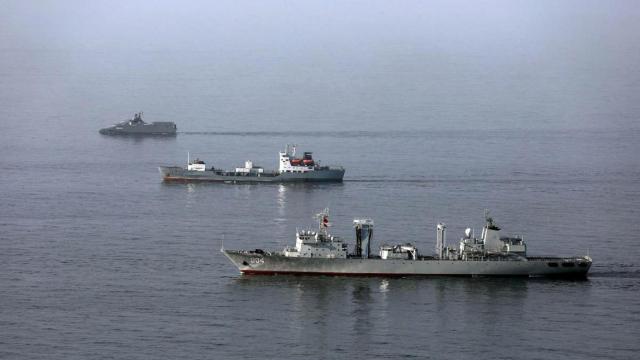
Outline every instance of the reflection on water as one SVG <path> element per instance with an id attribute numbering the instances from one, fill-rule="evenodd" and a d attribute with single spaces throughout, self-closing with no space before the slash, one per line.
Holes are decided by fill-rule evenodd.
<path id="1" fill-rule="evenodd" d="M 278 209 L 278 213 L 281 218 L 285 216 L 286 198 L 286 194 L 287 188 L 285 185 L 281 184 L 278 187 L 277 199 Z"/>
<path id="2" fill-rule="evenodd" d="M 195 204 L 198 200 L 198 198 L 196 190 L 196 185 L 192 183 L 188 183 L 190 184 L 186 184 L 186 199 L 185 206 L 187 209 L 191 209 Z"/>
<path id="3" fill-rule="evenodd" d="M 374 286 L 380 282 L 373 279 L 361 279 L 360 281 L 354 279 L 350 282 L 351 292 L 350 317 L 352 325 L 351 329 L 353 339 L 352 342 L 356 349 L 366 347 L 370 344 L 375 341 L 376 332 L 370 330 L 375 329 L 380 330 L 381 326 L 386 328 L 387 324 L 385 320 L 386 316 L 386 304 L 380 306 L 379 299 L 376 299 L 377 286 Z"/>
<path id="4" fill-rule="evenodd" d="M 175 142 L 176 138 L 176 134 L 168 135 L 139 134 L 115 135 L 102 135 L 101 133 L 100 137 L 108 141 L 119 142 L 133 144 L 141 144 L 145 142 L 171 141 Z"/>
<path id="5" fill-rule="evenodd" d="M 381 293 L 385 293 L 389 291 L 389 281 L 386 279 L 382 279 L 380 285 L 380 291 Z"/>
<path id="6" fill-rule="evenodd" d="M 433 343 L 428 337 L 436 333 L 446 334 L 462 327 L 480 337 L 492 336 L 501 337 L 505 322 L 526 322 L 527 309 L 536 299 L 530 299 L 530 285 L 537 282 L 527 279 L 434 277 L 430 278 L 402 278 L 398 279 L 308 276 L 239 276 L 228 284 L 234 292 L 239 291 L 256 302 L 242 305 L 244 311 L 267 306 L 272 312 L 284 307 L 289 314 L 290 326 L 299 330 L 295 335 L 298 343 L 304 343 L 309 354 L 326 353 L 327 349 L 340 350 L 339 344 L 354 344 L 351 346 L 378 349 L 374 352 L 380 356 L 410 354 L 406 349 L 389 349 L 387 339 L 402 337 L 412 338 L 411 342 Z M 511 329 L 511 336 L 526 336 L 522 329 Z M 269 304 L 262 303 L 260 299 L 269 298 Z"/>

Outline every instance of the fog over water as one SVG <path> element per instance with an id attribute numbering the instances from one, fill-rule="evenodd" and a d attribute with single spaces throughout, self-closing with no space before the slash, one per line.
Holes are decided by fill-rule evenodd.
<path id="1" fill-rule="evenodd" d="M 637 1 L 155 1 L 0 1 L 0 307 L 0 359 L 51 358 L 401 358 L 634 358 L 640 349 L 640 272 L 637 236 L 640 232 L 640 6 Z M 314 224 L 311 216 L 329 205 L 334 233 L 353 243 L 351 219 L 369 215 L 376 223 L 374 244 L 413 242 L 427 255 L 435 246 L 435 224 L 446 221 L 452 243 L 468 225 L 480 230 L 486 208 L 508 234 L 524 234 L 530 255 L 591 255 L 595 261 L 588 281 L 556 281 L 529 279 L 438 278 L 412 279 L 242 276 L 218 251 L 224 237 L 225 247 L 277 249 L 293 244 L 295 229 Z M 186 162 L 187 151 L 220 168 L 232 168 L 249 159 L 266 168 L 276 167 L 277 151 L 294 142 L 325 164 L 342 164 L 347 170 L 343 184 L 293 185 L 163 184 L 156 167 Z M 170 138 L 102 137 L 97 130 L 140 112 L 147 121 L 176 121 L 179 134 Z"/>

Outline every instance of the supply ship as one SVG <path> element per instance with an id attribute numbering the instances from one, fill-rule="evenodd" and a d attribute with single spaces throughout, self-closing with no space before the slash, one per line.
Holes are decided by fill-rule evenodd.
<path id="1" fill-rule="evenodd" d="M 378 254 L 371 253 L 371 244 L 374 222 L 367 218 L 353 220 L 356 242 L 353 251 L 349 252 L 349 247 L 341 238 L 328 234 L 329 213 L 327 208 L 318 215 L 319 227 L 318 231 L 306 230 L 296 232 L 296 247 L 286 247 L 283 251 L 247 250 L 232 250 L 220 249 L 243 274 L 291 274 L 314 275 L 389 276 L 420 276 L 437 275 L 460 276 L 512 276 L 535 277 L 572 277 L 585 278 L 592 264 L 592 259 L 588 256 L 565 257 L 547 256 L 528 256 L 526 243 L 522 237 L 501 236 L 500 229 L 491 217 L 485 214 L 486 220 L 480 238 L 476 238 L 468 227 L 457 246 L 448 246 L 446 239 L 446 225 L 442 223 L 437 224 L 435 255 L 423 256 L 412 243 L 380 246 Z"/>
<path id="2" fill-rule="evenodd" d="M 186 168 L 177 166 L 160 166 L 159 170 L 164 181 L 197 181 L 243 183 L 248 182 L 275 182 L 279 183 L 290 182 L 342 182 L 345 170 L 341 167 L 322 166 L 312 158 L 312 152 L 305 152 L 300 159 L 295 156 L 296 149 L 295 145 L 287 145 L 285 151 L 279 152 L 279 169 L 275 171 L 265 171 L 262 167 L 254 165 L 252 161 L 246 161 L 244 167 L 235 168 L 235 170 L 223 170 L 212 167 L 207 169 L 206 163 L 198 159 L 191 161 L 189 156 Z"/>
<path id="3" fill-rule="evenodd" d="M 99 133 L 105 135 L 176 135 L 177 127 L 174 122 L 157 122 L 147 123 L 142 120 L 143 113 L 141 112 L 135 114 L 131 119 L 123 121 L 112 126 L 99 130 Z"/>

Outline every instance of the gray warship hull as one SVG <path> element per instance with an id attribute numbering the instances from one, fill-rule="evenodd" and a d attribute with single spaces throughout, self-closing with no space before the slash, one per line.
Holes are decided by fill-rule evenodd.
<path id="1" fill-rule="evenodd" d="M 357 258 L 318 258 L 288 257 L 275 253 L 246 251 L 222 250 L 225 256 L 234 263 L 243 274 L 261 274 L 266 275 L 283 274 L 348 276 L 385 276 L 394 277 L 417 276 L 505 276 L 538 277 L 558 277 L 581 278 L 586 276 L 591 264 L 591 259 L 587 257 L 566 258 L 560 257 L 529 257 L 518 260 L 492 259 L 478 260 L 443 260 L 428 258 L 412 260 L 405 259 Z"/>
<path id="2" fill-rule="evenodd" d="M 184 168 L 175 166 L 160 166 L 159 170 L 164 181 L 171 182 L 218 182 L 241 183 L 275 183 L 298 182 L 342 182 L 345 171 L 343 168 L 320 168 L 316 170 L 303 173 L 279 173 L 274 171 L 270 172 L 256 173 L 241 173 L 230 171 L 211 170 L 201 171 L 188 170 Z"/>
<path id="3" fill-rule="evenodd" d="M 176 135 L 176 125 L 172 122 L 155 122 L 151 123 L 137 124 L 132 125 L 126 124 L 117 124 L 113 126 L 105 128 L 99 130 L 99 133 L 105 135 L 172 135 Z"/>

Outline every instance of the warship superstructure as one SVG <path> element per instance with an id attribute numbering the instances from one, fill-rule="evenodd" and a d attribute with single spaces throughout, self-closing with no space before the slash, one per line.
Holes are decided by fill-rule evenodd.
<path id="1" fill-rule="evenodd" d="M 319 230 L 296 231 L 296 247 L 286 247 L 283 251 L 247 250 L 221 250 L 243 274 L 288 274 L 321 275 L 384 276 L 413 276 L 436 275 L 465 276 L 514 276 L 537 277 L 586 277 L 593 260 L 588 256 L 565 257 L 545 256 L 528 256 L 526 243 L 522 237 L 501 236 L 500 229 L 490 216 L 485 213 L 486 221 L 479 239 L 475 237 L 472 230 L 468 228 L 457 246 L 448 246 L 446 240 L 446 225 L 440 222 L 437 226 L 435 254 L 427 256 L 420 254 L 416 246 L 410 243 L 380 246 L 378 254 L 373 254 L 371 250 L 374 221 L 366 218 L 353 220 L 356 242 L 354 250 L 349 252 L 349 247 L 341 238 L 328 234 L 329 214 L 327 209 L 316 216 L 319 220 Z"/>
<path id="2" fill-rule="evenodd" d="M 279 167 L 277 171 L 267 171 L 261 167 L 254 164 L 251 160 L 247 160 L 244 165 L 233 170 L 223 170 L 212 167 L 207 168 L 206 163 L 200 159 L 192 160 L 188 157 L 186 168 L 177 166 L 160 166 L 159 170 L 164 181 L 197 181 L 243 183 L 250 182 L 342 182 L 345 170 L 341 167 L 322 166 L 312 158 L 312 152 L 304 152 L 302 157 L 296 157 L 296 145 L 287 145 L 284 151 L 279 152 Z"/>
<path id="3" fill-rule="evenodd" d="M 142 120 L 143 112 L 134 114 L 133 118 L 121 122 L 109 127 L 99 130 L 99 133 L 105 135 L 176 135 L 177 127 L 174 122 L 157 122 L 147 123 Z"/>

